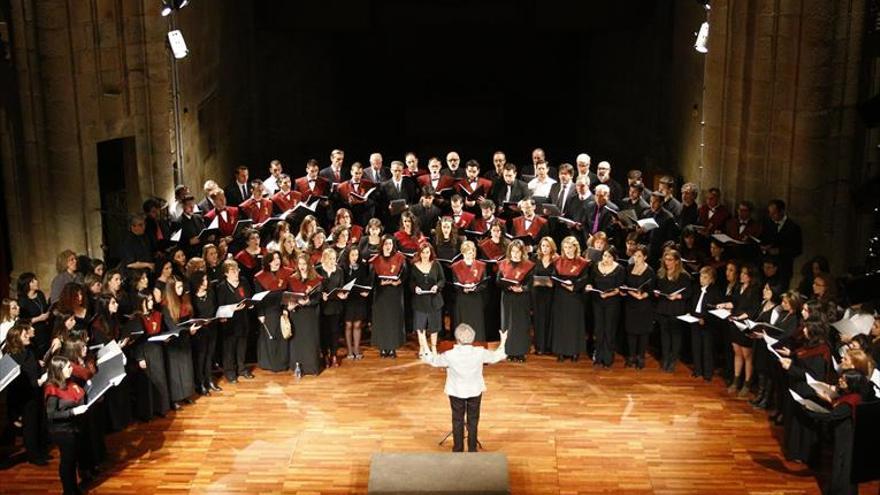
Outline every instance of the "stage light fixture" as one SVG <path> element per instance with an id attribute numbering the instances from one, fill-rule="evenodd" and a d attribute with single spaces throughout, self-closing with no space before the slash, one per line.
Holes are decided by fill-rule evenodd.
<path id="1" fill-rule="evenodd" d="M 709 22 L 703 22 L 698 33 L 697 32 L 696 40 L 694 46 L 695 50 L 700 53 L 708 53 L 708 46 L 707 46 L 709 31 Z"/>
<path id="2" fill-rule="evenodd" d="M 179 10 L 183 8 L 189 4 L 189 0 L 162 0 L 162 4 L 161 15 L 164 17 L 169 15 L 173 12 Z"/>
<path id="3" fill-rule="evenodd" d="M 171 30 L 167 36 L 175 59 L 182 59 L 186 57 L 188 53 L 188 49 L 181 31 L 179 30 Z"/>

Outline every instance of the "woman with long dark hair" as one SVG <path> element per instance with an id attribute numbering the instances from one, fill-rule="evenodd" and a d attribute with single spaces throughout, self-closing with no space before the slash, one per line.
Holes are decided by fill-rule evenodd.
<path id="1" fill-rule="evenodd" d="M 404 313 L 403 284 L 407 277 L 408 266 L 405 256 L 396 250 L 394 237 L 387 235 L 382 238 L 381 251 L 371 262 L 376 282 L 374 289 L 371 330 L 374 344 L 379 348 L 381 357 L 387 357 L 396 358 L 396 349 L 404 342 L 404 326 L 405 318 Z"/>
<path id="2" fill-rule="evenodd" d="M 48 457 L 46 421 L 43 409 L 41 389 L 43 382 L 41 378 L 42 372 L 40 365 L 31 348 L 32 327 L 26 323 L 17 323 L 8 331 L 2 350 L 4 354 L 8 354 L 20 367 L 20 374 L 8 388 L 9 417 L 14 418 L 21 417 L 23 439 L 28 461 L 36 465 L 46 465 Z"/>
<path id="3" fill-rule="evenodd" d="M 91 324 L 90 343 L 94 345 L 106 345 L 115 341 L 121 349 L 126 350 L 131 338 L 124 332 L 118 316 L 119 305 L 115 297 L 108 293 L 100 295 L 96 302 L 96 315 Z M 106 392 L 104 399 L 108 413 L 108 427 L 110 431 L 120 431 L 129 425 L 131 421 L 131 393 L 130 382 L 126 376 L 121 382 Z M 107 273 L 112 274 L 113 270 Z"/>
<path id="4" fill-rule="evenodd" d="M 91 475 L 86 468 L 91 468 L 91 464 L 85 461 L 88 440 L 83 437 L 75 417 L 83 414 L 87 411 L 84 389 L 71 378 L 73 368 L 71 362 L 66 358 L 56 355 L 49 363 L 46 383 L 43 390 L 45 398 L 45 412 L 48 419 L 48 429 L 51 440 L 59 447 L 60 455 L 59 473 L 64 495 L 81 494 L 77 478 L 77 470 L 87 473 L 83 481 L 90 479 Z"/>
<path id="5" fill-rule="evenodd" d="M 423 242 L 418 249 L 412 263 L 412 268 L 410 274 L 410 286 L 414 294 L 412 299 L 413 321 L 413 328 L 418 331 L 425 332 L 430 336 L 431 349 L 420 349 L 420 355 L 432 352 L 436 354 L 437 350 L 437 338 L 442 325 L 442 317 L 443 299 L 442 292 L 446 281 L 442 266 L 435 258 L 433 246 L 427 242 Z"/>
<path id="6" fill-rule="evenodd" d="M 320 288 L 322 281 L 309 259 L 309 255 L 303 253 L 297 256 L 297 267 L 293 274 L 288 281 L 288 287 L 293 296 L 287 307 L 294 331 L 293 336 L 289 341 L 289 368 L 296 374 L 298 370 L 303 375 L 318 375 L 322 370 L 320 342 L 320 301 L 321 297 Z"/>
<path id="7" fill-rule="evenodd" d="M 320 338 L 325 367 L 339 367 L 337 354 L 340 325 L 345 303 L 349 295 L 348 291 L 341 290 L 345 284 L 344 273 L 338 268 L 337 253 L 334 247 L 327 247 L 322 254 L 321 266 L 317 271 L 322 280 L 321 290 L 320 329 Z"/>
<path id="8" fill-rule="evenodd" d="M 601 260 L 590 267 L 590 283 L 586 286 L 592 301 L 594 324 L 594 332 L 596 340 L 596 351 L 594 365 L 603 367 L 607 369 L 612 366 L 614 359 L 614 349 L 621 309 L 620 287 L 624 282 L 626 275 L 626 271 L 623 266 L 616 261 L 616 249 L 612 246 L 604 249 L 601 253 Z"/>
<path id="9" fill-rule="evenodd" d="M 652 330 L 655 317 L 654 302 L 651 297 L 656 281 L 655 271 L 647 263 L 649 252 L 647 246 L 639 244 L 634 247 L 630 259 L 634 262 L 628 265 L 624 283 L 627 289 L 620 292 L 624 299 L 624 323 L 627 340 L 628 357 L 625 366 L 640 369 L 645 368 L 645 354 L 650 334 Z"/>
<path id="10" fill-rule="evenodd" d="M 269 291 L 276 294 L 268 296 L 266 300 L 257 306 L 256 311 L 259 328 L 257 339 L 257 357 L 260 368 L 275 372 L 283 371 L 288 369 L 289 359 L 288 343 L 281 332 L 281 318 L 288 318 L 287 311 L 282 309 L 279 294 L 284 292 L 288 287 L 288 280 L 293 271 L 283 266 L 281 254 L 276 251 L 270 251 L 263 259 L 263 268 L 254 277 L 254 292 Z"/>
<path id="11" fill-rule="evenodd" d="M 51 308 L 45 295 L 40 289 L 40 281 L 33 272 L 25 272 L 18 276 L 17 285 L 18 304 L 20 309 L 19 317 L 29 321 L 35 332 L 31 345 L 36 356 L 43 356 L 48 349 L 51 338 L 51 328 L 50 324 Z"/>
<path id="12" fill-rule="evenodd" d="M 195 394 L 191 337 L 198 329 L 198 325 L 192 325 L 185 329 L 180 331 L 177 336 L 166 341 L 165 347 L 167 362 L 167 374 L 169 389 L 169 393 L 173 409 L 177 410 L 181 408 L 181 403 L 192 404 L 191 397 Z M 185 292 L 184 281 L 175 276 L 166 286 L 163 303 L 161 311 L 166 331 L 173 331 L 180 323 L 193 318 L 193 309 L 189 294 Z"/>
<path id="13" fill-rule="evenodd" d="M 210 395 L 211 391 L 218 391 L 223 390 L 214 383 L 211 374 L 212 359 L 215 351 L 217 338 L 217 325 L 214 321 L 200 327 L 196 333 L 191 337 L 194 363 L 193 368 L 197 392 L 201 395 Z M 209 319 L 215 316 L 217 307 L 215 293 L 206 271 L 197 271 L 190 278 L 190 286 L 192 290 L 191 301 L 195 318 Z"/>
<path id="14" fill-rule="evenodd" d="M 162 314 L 154 309 L 154 300 L 152 295 L 137 295 L 135 301 L 135 310 L 130 321 L 126 325 L 129 334 L 136 339 L 131 349 L 132 362 L 130 368 L 134 393 L 134 414 L 140 421 L 147 421 L 156 416 L 163 417 L 171 407 L 165 364 L 165 350 L 162 342 L 149 342 L 148 337 L 162 333 Z"/>
<path id="15" fill-rule="evenodd" d="M 345 336 L 347 351 L 347 359 L 362 359 L 363 355 L 360 351 L 360 344 L 362 327 L 368 316 L 367 302 L 370 295 L 369 288 L 373 287 L 373 279 L 369 264 L 363 259 L 359 250 L 354 246 L 350 246 L 342 255 L 341 267 L 345 285 L 354 280 L 355 285 L 361 287 L 354 287 L 350 293 L 344 307 L 343 319 L 345 328 Z"/>

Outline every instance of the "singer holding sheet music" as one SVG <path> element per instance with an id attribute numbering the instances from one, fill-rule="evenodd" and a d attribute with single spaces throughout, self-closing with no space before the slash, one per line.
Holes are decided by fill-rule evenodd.
<path id="1" fill-rule="evenodd" d="M 9 386 L 7 395 L 9 415 L 12 418 L 22 417 L 21 423 L 23 438 L 28 460 L 32 464 L 45 466 L 48 458 L 46 421 L 42 409 L 41 385 L 42 386 L 40 365 L 31 349 L 33 329 L 28 323 L 17 323 L 8 331 L 3 349 L 4 353 L 9 355 L 20 367 L 20 374 Z"/>
<path id="2" fill-rule="evenodd" d="M 580 256 L 580 246 L 577 239 L 573 236 L 568 236 L 562 240 L 561 246 L 562 254 L 554 263 L 554 273 L 553 277 L 555 288 L 553 299 L 552 322 L 552 349 L 560 363 L 569 357 L 572 362 L 576 362 L 581 354 L 586 352 L 586 331 L 584 318 L 579 316 L 584 314 L 584 289 L 587 283 L 589 275 L 589 262 Z"/>
<path id="3" fill-rule="evenodd" d="M 450 350 L 439 355 L 434 352 L 420 355 L 422 361 L 435 367 L 447 368 L 447 377 L 444 392 L 449 396 L 452 413 L 453 452 L 464 452 L 464 427 L 466 421 L 468 434 L 468 452 L 476 452 L 478 444 L 478 427 L 482 394 L 486 389 L 483 377 L 483 365 L 497 363 L 505 358 L 505 346 L 508 332 L 500 332 L 500 343 L 497 349 L 493 351 L 472 345 L 475 339 L 475 332 L 469 325 L 462 323 L 455 328 L 456 345 Z M 421 348 L 427 348 L 427 340 L 423 331 L 418 331 Z"/>
<path id="4" fill-rule="evenodd" d="M 217 303 L 218 307 L 237 304 L 236 310 L 230 318 L 221 318 L 219 332 L 222 339 L 223 366 L 226 379 L 230 383 L 238 383 L 238 377 L 254 378 L 253 374 L 245 367 L 245 356 L 249 326 L 249 316 L 246 311 L 241 311 L 244 307 L 243 300 L 251 296 L 252 292 L 247 282 L 240 279 L 240 270 L 237 262 L 228 259 L 223 262 L 222 267 L 224 279 L 217 285 Z"/>
<path id="5" fill-rule="evenodd" d="M 614 346 L 620 318 L 621 304 L 619 287 L 624 283 L 626 275 L 626 269 L 616 261 L 616 249 L 611 245 L 602 251 L 601 260 L 590 267 L 590 283 L 587 288 L 592 299 L 592 305 L 594 320 L 594 331 L 596 342 L 596 352 L 594 366 L 601 366 L 607 369 L 611 367 L 614 359 Z"/>
<path id="6" fill-rule="evenodd" d="M 443 267 L 435 258 L 433 247 L 429 242 L 422 242 L 413 260 L 410 276 L 410 286 L 414 294 L 412 299 L 413 321 L 413 328 L 430 336 L 431 349 L 420 349 L 420 354 L 427 352 L 437 353 L 437 339 L 442 323 L 442 310 L 444 301 L 442 293 L 446 283 Z"/>
<path id="7" fill-rule="evenodd" d="M 462 259 L 452 264 L 451 269 L 454 284 L 456 288 L 454 319 L 456 326 L 461 323 L 467 323 L 475 332 L 477 341 L 486 341 L 485 318 L 485 309 L 483 293 L 487 285 L 487 274 L 486 263 L 476 259 L 476 245 L 471 241 L 466 241 L 461 244 Z"/>
<path id="8" fill-rule="evenodd" d="M 289 364 L 288 343 L 282 334 L 280 320 L 288 317 L 287 312 L 282 310 L 279 294 L 288 288 L 288 279 L 293 274 L 292 270 L 282 266 L 281 254 L 276 251 L 271 251 L 263 258 L 262 269 L 254 276 L 254 292 L 271 291 L 274 297 L 261 304 L 257 305 L 256 311 L 258 324 L 257 351 L 258 365 L 263 369 L 275 372 L 286 370 Z"/>
<path id="9" fill-rule="evenodd" d="M 509 352 L 509 360 L 524 362 L 530 346 L 529 332 L 531 324 L 531 298 L 532 274 L 535 267 L 535 263 L 527 259 L 524 244 L 519 240 L 514 240 L 508 245 L 505 259 L 498 264 L 498 270 L 496 282 L 501 291 L 500 302 L 501 316 L 500 321 L 501 329 L 508 334 L 510 339 Z"/>
<path id="10" fill-rule="evenodd" d="M 372 309 L 372 324 L 373 344 L 379 348 L 381 357 L 397 358 L 396 349 L 404 343 L 404 283 L 407 273 L 407 261 L 405 256 L 396 250 L 394 237 L 385 234 L 381 240 L 380 251 L 370 262 L 375 275 L 374 295 Z"/>
<path id="11" fill-rule="evenodd" d="M 83 482 L 92 477 L 93 464 L 87 461 L 87 450 L 88 439 L 83 437 L 83 431 L 78 427 L 75 417 L 86 412 L 85 390 L 71 379 L 73 366 L 67 358 L 55 355 L 49 363 L 46 383 L 43 390 L 46 401 L 46 414 L 48 418 L 48 429 L 51 440 L 59 447 L 60 453 L 59 474 L 65 495 L 82 493 L 77 482 L 77 469 L 83 474 Z"/>
<path id="12" fill-rule="evenodd" d="M 182 330 L 175 336 L 166 341 L 165 347 L 167 360 L 167 376 L 172 404 L 172 408 L 176 410 L 181 408 L 181 402 L 192 404 L 191 398 L 195 393 L 193 368 L 192 349 L 190 335 L 194 334 L 200 328 L 196 324 Z M 192 318 L 193 310 L 190 300 L 189 295 L 185 293 L 183 281 L 174 275 L 171 280 L 166 286 L 161 310 L 166 331 L 173 331 L 178 327 L 179 323 Z"/>
<path id="13" fill-rule="evenodd" d="M 644 245 L 640 244 L 635 247 L 632 256 L 633 263 L 628 267 L 625 282 L 628 289 L 621 291 L 624 301 L 625 314 L 624 319 L 625 331 L 627 335 L 628 355 L 625 366 L 640 369 L 645 368 L 645 353 L 655 317 L 654 304 L 652 296 L 656 278 L 654 270 L 646 263 L 649 255 L 648 248 Z"/>
<path id="14" fill-rule="evenodd" d="M 688 312 L 687 302 L 690 296 L 691 278 L 683 268 L 680 254 L 675 249 L 667 249 L 661 257 L 662 265 L 658 271 L 655 296 L 657 296 L 656 317 L 660 328 L 661 338 L 662 369 L 667 372 L 673 372 L 679 359 L 681 348 L 683 328 L 683 323 L 677 317 Z"/>
<path id="15" fill-rule="evenodd" d="M 325 367 L 339 367 L 337 353 L 341 319 L 343 315 L 344 305 L 350 293 L 343 289 L 345 282 L 344 274 L 338 267 L 336 250 L 331 247 L 323 250 L 321 264 L 316 273 L 322 278 L 321 293 L 320 341 Z"/>
<path id="16" fill-rule="evenodd" d="M 320 288 L 322 280 L 311 263 L 307 254 L 302 253 L 296 257 L 297 268 L 288 280 L 288 288 L 293 294 L 291 299 L 287 304 L 293 330 L 293 336 L 289 341 L 289 367 L 295 374 L 298 365 L 302 375 L 317 375 L 322 370 L 320 344 L 320 307 L 321 295 Z"/>
<path id="17" fill-rule="evenodd" d="M 367 303 L 370 293 L 370 289 L 373 285 L 373 277 L 369 266 L 362 257 L 356 246 L 352 245 L 341 256 L 341 268 L 345 284 L 352 282 L 359 287 L 353 287 L 345 303 L 343 317 L 345 329 L 345 336 L 347 351 L 347 359 L 363 359 L 363 355 L 360 351 L 360 342 L 363 323 L 367 320 Z"/>

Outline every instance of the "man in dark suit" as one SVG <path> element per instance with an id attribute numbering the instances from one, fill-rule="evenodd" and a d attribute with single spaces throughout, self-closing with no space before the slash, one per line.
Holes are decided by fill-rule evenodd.
<path id="1" fill-rule="evenodd" d="M 576 158 L 576 180 L 582 176 L 586 176 L 589 180 L 588 184 L 591 192 L 596 184 L 599 182 L 596 174 L 590 171 L 591 161 L 591 157 L 585 153 L 581 153 Z"/>
<path id="2" fill-rule="evenodd" d="M 704 235 L 710 235 L 718 231 L 722 231 L 730 215 L 728 210 L 725 205 L 721 204 L 721 191 L 716 186 L 708 189 L 705 202 L 698 210 L 698 222 L 702 227 Z"/>
<path id="3" fill-rule="evenodd" d="M 491 197 L 497 206 L 499 214 L 502 214 L 505 203 L 516 203 L 530 196 L 526 183 L 516 178 L 517 173 L 515 164 L 508 162 L 505 166 L 503 173 L 503 180 L 496 183 L 491 194 Z M 503 218 L 512 218 L 510 214 Z"/>
<path id="4" fill-rule="evenodd" d="M 558 173 L 559 180 L 551 186 L 548 200 L 560 210 L 560 216 L 577 222 L 581 217 L 571 217 L 577 195 L 576 187 L 573 181 L 574 167 L 570 164 L 564 163 L 560 165 Z M 577 230 L 554 218 L 549 218 L 550 226 L 550 231 L 555 239 L 561 239 Z"/>
<path id="5" fill-rule="evenodd" d="M 593 195 L 589 187 L 589 180 L 587 175 L 581 175 L 574 180 L 575 194 L 570 203 L 566 205 L 566 217 L 579 222 L 583 217 L 586 211 L 586 207 L 592 200 Z"/>
<path id="6" fill-rule="evenodd" d="M 219 188 L 219 186 L 216 181 L 210 179 L 204 182 L 203 189 L 204 197 L 202 201 L 198 203 L 197 207 L 197 211 L 202 214 L 215 208 L 209 197 L 213 191 Z"/>
<path id="7" fill-rule="evenodd" d="M 496 182 L 503 180 L 503 169 L 507 162 L 505 152 L 498 150 L 493 155 L 493 168 L 484 172 L 483 176 L 493 182 L 493 187 Z"/>
<path id="8" fill-rule="evenodd" d="M 387 169 L 383 167 L 383 159 L 381 153 L 372 153 L 369 158 L 370 166 L 364 170 L 364 177 L 371 182 L 375 184 L 379 184 L 391 178 L 391 174 Z"/>
<path id="9" fill-rule="evenodd" d="M 330 155 L 330 165 L 320 170 L 319 175 L 332 184 L 339 184 L 350 179 L 349 173 L 343 169 L 344 151 L 335 148 Z"/>
<path id="10" fill-rule="evenodd" d="M 391 178 L 381 184 L 381 205 L 380 210 L 383 216 L 383 223 L 387 232 L 394 232 L 398 229 L 400 215 L 403 211 L 392 214 L 391 209 L 391 202 L 397 200 L 404 200 L 408 206 L 416 202 L 418 195 L 415 180 L 403 176 L 404 163 L 400 161 L 393 161 L 391 164 Z"/>
<path id="11" fill-rule="evenodd" d="M 658 191 L 654 191 L 652 194 L 649 208 L 643 212 L 640 218 L 653 218 L 658 225 L 658 227 L 646 232 L 640 227 L 637 231 L 641 232 L 641 236 L 648 240 L 643 243 L 649 246 L 649 257 L 650 263 L 656 266 L 663 252 L 663 246 L 666 241 L 673 240 L 678 238 L 678 230 L 674 219 L 671 213 L 662 207 L 665 195 Z"/>
<path id="12" fill-rule="evenodd" d="M 650 207 L 649 203 L 644 198 L 644 187 L 640 180 L 629 185 L 628 195 L 620 201 L 619 205 L 621 210 L 622 211 L 630 209 L 634 211 L 636 215 L 636 218 L 641 218 L 641 214 Z"/>
<path id="13" fill-rule="evenodd" d="M 419 224 L 419 228 L 423 235 L 430 237 L 439 219 L 441 212 L 437 206 L 434 206 L 434 189 L 429 185 L 421 187 L 421 196 L 418 203 L 410 208 L 411 213 L 418 219 Z"/>
<path id="14" fill-rule="evenodd" d="M 600 184 L 608 185 L 610 192 L 610 202 L 616 202 L 621 200 L 623 196 L 623 190 L 619 183 L 611 177 L 611 167 L 610 163 L 606 161 L 602 161 L 597 166 L 597 182 L 594 186 L 594 190 Z"/>
<path id="15" fill-rule="evenodd" d="M 252 191 L 249 180 L 249 171 L 247 166 L 237 166 L 235 174 L 235 179 L 224 191 L 228 204 L 236 207 L 252 196 Z M 208 213 L 203 211 L 202 214 Z"/>
<path id="16" fill-rule="evenodd" d="M 188 258 L 201 255 L 201 241 L 199 235 L 205 227 L 205 223 L 201 215 L 194 213 L 195 201 L 191 196 L 183 202 L 183 212 L 179 219 L 179 228 L 181 231 L 180 240 L 180 244 Z M 222 192 L 218 193 L 214 194 L 222 194 Z"/>
<path id="17" fill-rule="evenodd" d="M 762 248 L 766 253 L 776 257 L 779 265 L 779 278 L 783 287 L 788 288 L 793 274 L 794 259 L 802 254 L 803 248 L 802 232 L 800 226 L 787 217 L 785 201 L 778 199 L 773 199 L 768 204 L 767 211 L 768 217 L 765 221 L 761 239 Z"/>
<path id="18" fill-rule="evenodd" d="M 609 239 L 609 244 L 613 244 L 617 229 L 614 222 L 616 213 L 619 211 L 617 206 L 609 200 L 610 190 L 606 185 L 601 184 L 596 187 L 593 199 L 587 203 L 580 222 L 583 226 L 584 238 L 584 245 L 586 245 L 590 237 L 600 231 L 605 233 Z"/>
<path id="19" fill-rule="evenodd" d="M 457 179 L 465 178 L 465 169 L 461 167 L 459 154 L 454 151 L 450 151 L 446 157 L 446 167 L 440 172 L 444 175 L 452 176 Z"/>

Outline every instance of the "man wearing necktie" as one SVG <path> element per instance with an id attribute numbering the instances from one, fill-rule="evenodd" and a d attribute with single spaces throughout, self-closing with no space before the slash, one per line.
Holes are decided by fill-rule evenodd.
<path id="1" fill-rule="evenodd" d="M 761 248 L 766 253 L 777 257 L 779 261 L 779 278 L 784 287 L 789 286 L 793 273 L 794 260 L 802 254 L 803 247 L 802 232 L 800 226 L 793 221 L 787 216 L 785 202 L 780 199 L 773 199 L 767 205 L 767 218 L 765 222 L 762 235 L 756 236 L 761 239 Z"/>
<path id="2" fill-rule="evenodd" d="M 249 183 L 249 171 L 247 166 L 237 166 L 235 173 L 235 179 L 233 183 L 225 189 L 227 199 L 229 204 L 237 207 L 239 205 L 251 196 L 251 189 Z"/>

